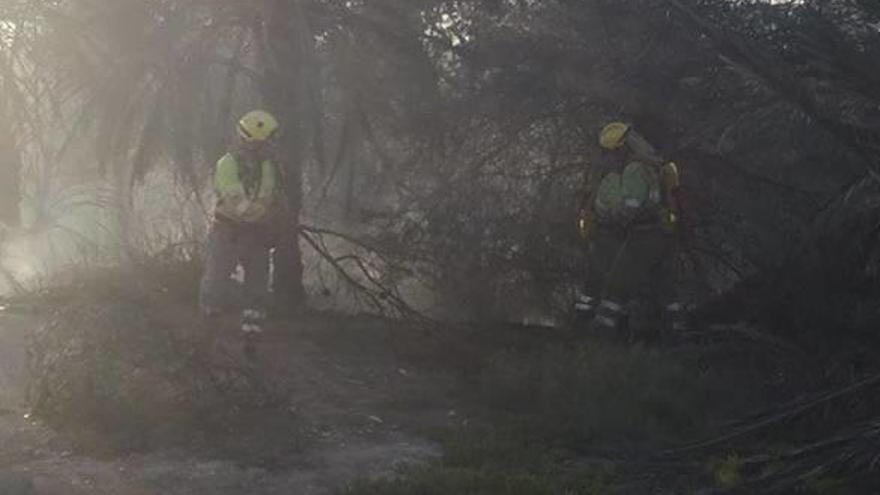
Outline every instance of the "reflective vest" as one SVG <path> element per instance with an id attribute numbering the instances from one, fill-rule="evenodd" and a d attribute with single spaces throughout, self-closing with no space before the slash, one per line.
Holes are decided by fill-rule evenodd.
<path id="1" fill-rule="evenodd" d="M 271 160 L 265 159 L 257 166 L 250 168 L 240 166 L 239 157 L 232 153 L 228 153 L 217 162 L 214 180 L 214 185 L 218 200 L 215 214 L 236 221 L 250 223 L 258 223 L 265 220 L 276 197 L 277 191 L 277 172 L 275 164 Z"/>

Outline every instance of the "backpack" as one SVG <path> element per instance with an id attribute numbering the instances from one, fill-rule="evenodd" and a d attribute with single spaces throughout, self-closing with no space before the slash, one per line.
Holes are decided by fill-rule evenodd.
<path id="1" fill-rule="evenodd" d="M 655 168 L 638 161 L 629 162 L 621 173 L 611 172 L 605 175 L 601 181 L 595 197 L 594 209 L 599 220 L 605 222 L 625 224 L 639 219 L 657 211 L 661 203 L 661 195 L 658 174 Z"/>

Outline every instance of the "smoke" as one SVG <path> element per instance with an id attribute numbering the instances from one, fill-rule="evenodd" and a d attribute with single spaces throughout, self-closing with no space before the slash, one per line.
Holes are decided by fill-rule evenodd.
<path id="1" fill-rule="evenodd" d="M 17 281 L 22 284 L 27 284 L 37 278 L 44 269 L 40 269 L 41 261 L 38 253 L 41 242 L 33 236 L 21 236 L 8 241 L 4 247 L 2 263 L 0 265 L 10 275 Z"/>
<path id="2" fill-rule="evenodd" d="M 126 248 L 147 257 L 171 246 L 182 246 L 191 255 L 204 235 L 205 207 L 168 172 L 158 171 L 149 175 L 128 200 L 121 202 L 110 184 L 100 180 L 57 185 L 53 188 L 31 188 L 41 193 L 28 195 L 21 203 L 22 227 L 17 229 L 3 229 L 0 234 L 0 295 L 6 295 L 15 290 L 34 290 L 68 282 L 75 272 L 85 269 L 114 265 L 125 259 Z"/>
<path id="3" fill-rule="evenodd" d="M 3 243 L 0 260 L 0 268 L 2 272 L 0 279 L 0 295 L 7 295 L 17 290 L 36 290 L 44 287 L 52 275 L 70 262 L 83 251 L 77 247 L 75 241 L 80 235 L 74 232 L 66 233 L 62 231 L 48 230 L 39 231 L 22 229 L 10 232 Z"/>

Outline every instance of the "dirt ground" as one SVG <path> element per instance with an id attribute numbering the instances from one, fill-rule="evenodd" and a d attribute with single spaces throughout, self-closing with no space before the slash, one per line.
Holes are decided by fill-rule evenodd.
<path id="1" fill-rule="evenodd" d="M 392 474 L 403 465 L 428 461 L 440 455 L 440 447 L 428 439 L 431 429 L 451 426 L 465 421 L 456 398 L 454 370 L 445 370 L 405 350 L 407 340 L 422 337 L 405 333 L 412 331 L 367 318 L 362 326 L 346 324 L 346 319 L 316 314 L 273 328 L 258 346 L 255 366 L 261 376 L 273 376 L 273 387 L 289 400 L 288 413 L 297 417 L 298 431 L 270 431 L 271 435 L 289 435 L 302 445 L 297 454 L 272 465 L 259 465 L 182 448 L 99 458 L 74 447 L 69 438 L 30 418 L 24 404 L 25 333 L 39 323 L 39 317 L 15 315 L 0 312 L 0 487 L 4 477 L 30 478 L 39 495 L 91 495 L 278 494 L 333 494 L 355 479 Z M 239 351 L 237 335 L 227 328 L 222 341 L 232 355 Z"/>

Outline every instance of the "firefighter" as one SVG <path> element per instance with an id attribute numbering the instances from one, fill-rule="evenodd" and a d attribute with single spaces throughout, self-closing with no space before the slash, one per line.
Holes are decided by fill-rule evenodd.
<path id="1" fill-rule="evenodd" d="M 576 312 L 587 316 L 591 332 L 616 341 L 628 341 L 635 333 L 662 329 L 683 330 L 685 321 L 684 307 L 676 300 L 673 267 L 675 252 L 675 236 L 680 216 L 680 184 L 678 167 L 674 163 L 663 159 L 649 142 L 625 122 L 613 122 L 604 127 L 599 135 L 600 158 L 591 168 L 579 210 L 579 232 L 588 245 L 586 292 L 579 292 L 575 306 Z"/>
<path id="2" fill-rule="evenodd" d="M 270 257 L 274 227 L 271 222 L 279 217 L 273 211 L 280 206 L 280 171 L 271 153 L 272 141 L 280 126 L 274 115 L 262 110 L 255 110 L 243 116 L 237 124 L 238 141 L 235 147 L 217 161 L 214 176 L 214 187 L 217 198 L 213 221 L 207 243 L 207 259 L 200 289 L 200 303 L 203 314 L 209 318 L 216 316 L 232 302 L 233 282 L 232 275 L 240 264 L 244 277 L 236 306 L 241 306 L 241 330 L 248 334 L 262 333 L 269 299 L 268 285 Z"/>

